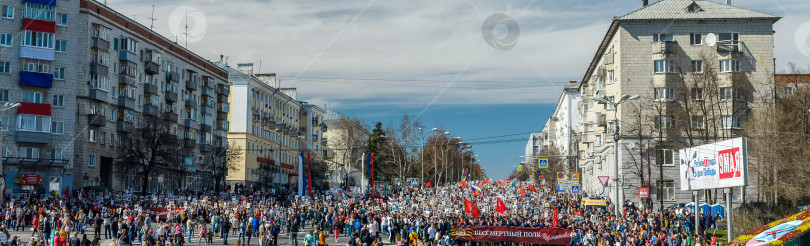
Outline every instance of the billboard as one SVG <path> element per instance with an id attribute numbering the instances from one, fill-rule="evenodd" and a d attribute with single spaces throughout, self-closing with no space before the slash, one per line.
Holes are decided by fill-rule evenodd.
<path id="1" fill-rule="evenodd" d="M 680 166 L 680 178 L 681 190 L 695 190 L 734 187 L 747 185 L 747 159 L 746 138 L 737 138 L 679 150 Z"/>

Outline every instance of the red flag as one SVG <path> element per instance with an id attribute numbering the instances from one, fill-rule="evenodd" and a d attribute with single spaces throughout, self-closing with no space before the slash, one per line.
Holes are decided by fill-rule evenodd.
<path id="1" fill-rule="evenodd" d="M 531 186 L 532 193 L 533 192 L 535 192 L 536 194 L 537 190 L 535 188 L 535 186 Z"/>
<path id="2" fill-rule="evenodd" d="M 6 194 L 6 188 L 4 185 L 2 192 L 2 197 L 5 198 Z"/>
<path id="3" fill-rule="evenodd" d="M 465 200 L 465 212 L 466 212 L 470 213 L 473 217 L 477 218 L 480 216 L 480 212 L 476 205 L 472 202 L 466 199 Z"/>
<path id="4" fill-rule="evenodd" d="M 504 204 L 500 198 L 497 198 L 496 211 L 502 215 L 507 209 L 506 205 Z"/>
<path id="5" fill-rule="evenodd" d="M 490 181 L 489 180 L 488 178 L 484 180 L 483 183 L 486 184 Z"/>
<path id="6" fill-rule="evenodd" d="M 482 172 L 482 169 L 481 171 L 480 166 L 476 166 L 476 168 L 478 172 Z"/>
<path id="7" fill-rule="evenodd" d="M 523 188 L 521 188 L 523 187 L 519 188 L 521 195 L 526 195 L 526 194 Z"/>
<path id="8" fill-rule="evenodd" d="M 69 186 L 66 186 L 65 190 L 64 191 L 64 196 L 68 199 L 70 199 Z"/>
<path id="9" fill-rule="evenodd" d="M 462 188 L 466 188 L 466 181 L 462 180 L 461 182 L 461 186 Z"/>
<path id="10" fill-rule="evenodd" d="M 557 227 L 558 223 L 558 212 L 556 204 L 554 208 L 553 219 L 553 227 Z"/>
<path id="11" fill-rule="evenodd" d="M 431 182 L 429 180 L 426 184 L 426 187 L 430 187 L 431 186 Z"/>

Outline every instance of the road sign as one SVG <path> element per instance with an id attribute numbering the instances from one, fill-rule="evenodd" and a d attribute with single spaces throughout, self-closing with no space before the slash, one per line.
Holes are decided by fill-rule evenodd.
<path id="1" fill-rule="evenodd" d="M 599 181 L 602 185 L 603 187 L 607 187 L 608 185 L 609 176 L 598 176 Z"/>
<path id="2" fill-rule="evenodd" d="M 571 188 L 571 194 L 579 194 L 580 192 L 580 186 L 578 185 L 572 185 L 570 186 Z"/>
<path id="3" fill-rule="evenodd" d="M 649 188 L 645 188 L 643 187 L 638 189 L 638 194 L 639 198 L 649 198 Z"/>
<path id="4" fill-rule="evenodd" d="M 565 179 L 565 172 L 561 171 L 557 172 L 557 179 L 561 180 L 564 179 Z"/>
<path id="5" fill-rule="evenodd" d="M 573 181 L 579 181 L 579 173 L 577 172 L 573 172 L 571 173 L 570 174 L 570 180 Z"/>
<path id="6" fill-rule="evenodd" d="M 538 158 L 538 168 L 548 168 L 548 158 Z"/>
<path id="7" fill-rule="evenodd" d="M 524 170 L 523 166 L 521 165 L 518 166 L 518 171 L 521 172 Z"/>
<path id="8" fill-rule="evenodd" d="M 418 186 L 419 184 L 419 179 L 417 178 L 411 178 L 411 185 L 414 186 Z"/>
<path id="9" fill-rule="evenodd" d="M 558 186 L 557 192 L 560 193 L 565 193 L 566 191 L 566 190 L 563 186 L 559 186 L 558 184 L 557 188 Z"/>

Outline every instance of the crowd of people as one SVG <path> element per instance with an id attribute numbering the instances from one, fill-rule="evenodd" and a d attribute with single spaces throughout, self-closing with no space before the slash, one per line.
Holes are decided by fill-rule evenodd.
<path id="1" fill-rule="evenodd" d="M 109 240 L 116 246 L 158 246 L 209 245 L 217 239 L 217 244 L 275 246 L 283 236 L 291 245 L 316 246 L 336 244 L 340 236 L 348 238 L 349 246 L 404 245 L 488 245 L 493 244 L 456 240 L 451 236 L 452 226 L 497 226 L 543 228 L 560 228 L 570 230 L 570 245 L 718 245 L 710 229 L 694 235 L 694 214 L 686 209 L 656 209 L 627 202 L 618 206 L 607 200 L 605 206 L 583 207 L 581 201 L 585 195 L 559 194 L 552 190 L 519 181 L 492 181 L 486 180 L 436 187 L 408 187 L 394 188 L 383 194 L 378 192 L 355 196 L 335 190 L 327 194 L 319 193 L 308 196 L 273 196 L 268 193 L 243 191 L 239 193 L 154 195 L 140 196 L 125 192 L 95 192 L 75 191 L 71 195 L 10 198 L 3 204 L 0 227 L 0 244 L 15 246 L 97 246 Z M 477 217 L 465 211 L 464 199 L 474 203 L 480 211 Z M 714 216 L 701 221 L 701 228 L 714 228 Z M 24 231 L 30 238 L 11 236 L 10 231 Z M 499 212 L 496 206 L 498 198 L 506 205 L 506 211 Z M 614 209 L 620 209 L 620 216 L 614 216 Z M 470 186 L 476 186 L 476 192 L 471 192 Z"/>

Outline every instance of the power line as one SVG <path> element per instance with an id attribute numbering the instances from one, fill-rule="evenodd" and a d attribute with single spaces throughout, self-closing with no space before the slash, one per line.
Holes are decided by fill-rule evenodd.
<path id="1" fill-rule="evenodd" d="M 358 78 L 336 77 L 324 77 L 314 76 L 306 77 L 284 76 L 276 76 L 279 77 L 283 77 L 297 79 L 317 79 L 340 80 L 351 80 L 374 81 L 379 81 L 402 82 L 435 82 L 458 83 L 532 83 L 530 84 L 539 83 L 546 83 L 548 82 L 530 81 L 513 81 L 491 80 L 443 80 L 421 79 L 396 79 L 374 78 Z M 560 84 L 565 83 L 563 82 L 559 82 Z"/>
<path id="2" fill-rule="evenodd" d="M 346 84 L 371 85 L 380 86 L 389 86 L 406 87 L 429 88 L 445 88 L 445 86 L 424 85 L 404 84 L 380 83 L 363 82 L 347 81 L 340 81 L 318 80 L 300 80 L 306 82 L 323 83 Z M 520 89 L 518 90 L 541 89 L 547 90 L 549 88 L 545 87 L 484 87 L 474 87 L 458 86 L 454 86 L 451 88 L 462 89 L 471 89 L 494 90 L 513 90 Z M 496 83 L 495 81 L 491 83 Z"/>

